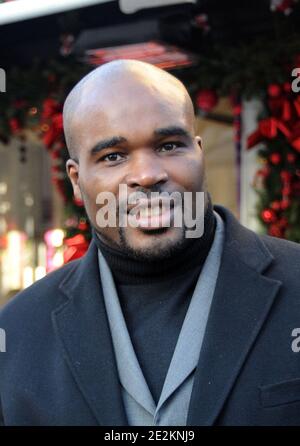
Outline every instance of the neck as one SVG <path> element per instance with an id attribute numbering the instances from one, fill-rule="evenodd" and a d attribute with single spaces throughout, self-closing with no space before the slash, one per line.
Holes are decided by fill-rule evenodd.
<path id="1" fill-rule="evenodd" d="M 105 258 L 110 268 L 117 283 L 124 284 L 139 284 L 170 279 L 175 274 L 177 276 L 185 273 L 190 270 L 197 268 L 201 269 L 207 256 L 214 238 L 215 228 L 215 218 L 211 201 L 209 199 L 204 220 L 204 232 L 201 238 L 195 239 L 191 239 L 191 243 L 175 255 L 163 261 L 158 260 L 148 261 L 141 261 L 123 252 L 121 249 L 113 248 L 106 243 L 93 230 L 93 238 L 97 246 Z"/>

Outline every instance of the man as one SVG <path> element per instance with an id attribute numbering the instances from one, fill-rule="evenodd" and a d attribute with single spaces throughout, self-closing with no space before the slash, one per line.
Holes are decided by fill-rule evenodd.
<path id="1" fill-rule="evenodd" d="M 294 243 L 256 234 L 240 225 L 230 212 L 221 206 L 212 206 L 206 187 L 201 139 L 194 132 L 194 114 L 191 101 L 183 85 L 171 75 L 146 63 L 118 60 L 90 72 L 71 92 L 64 106 L 64 128 L 70 156 L 67 167 L 76 198 L 82 200 L 93 229 L 93 240 L 87 253 L 82 259 L 70 263 L 31 286 L 10 301 L 0 313 L 0 326 L 6 333 L 6 353 L 0 353 L 0 378 L 1 422 L 5 425 L 246 425 L 300 425 L 300 359 L 297 336 L 300 325 L 300 298 L 299 294 L 300 248 Z M 204 221 L 204 232 L 196 237 L 187 237 L 187 224 L 183 217 L 177 227 L 173 222 L 179 209 L 196 214 L 198 209 L 197 194 L 204 194 Z M 100 225 L 99 213 L 106 204 L 103 195 L 117 198 L 118 224 Z M 153 199 L 151 193 L 170 194 L 177 193 L 180 200 L 168 208 Z M 133 204 L 121 197 L 119 185 L 125 186 L 130 197 L 145 194 Z M 130 215 L 136 219 L 136 225 L 121 225 L 122 218 Z M 185 207 L 187 193 L 193 194 L 190 206 Z"/>

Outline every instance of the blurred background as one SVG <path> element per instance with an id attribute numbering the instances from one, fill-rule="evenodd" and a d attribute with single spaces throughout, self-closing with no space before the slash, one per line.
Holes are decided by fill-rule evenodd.
<path id="1" fill-rule="evenodd" d="M 300 100 L 298 80 L 300 76 L 300 5 L 296 0 L 98 0 L 16 0 L 0 1 L 0 306 L 19 291 L 59 266 L 84 254 L 90 239 L 89 227 L 81 204 L 74 201 L 70 184 L 65 173 L 67 154 L 62 128 L 62 105 L 68 93 L 81 77 L 97 66 L 115 59 L 126 58 L 146 61 L 169 71 L 183 81 L 191 95 L 197 116 L 197 131 L 203 138 L 209 188 L 213 201 L 230 209 L 243 224 L 255 231 L 300 242 Z"/>

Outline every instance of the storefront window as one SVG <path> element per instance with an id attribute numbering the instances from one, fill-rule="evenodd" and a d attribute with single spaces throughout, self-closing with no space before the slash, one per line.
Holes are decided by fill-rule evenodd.
<path id="1" fill-rule="evenodd" d="M 44 276 L 45 274 L 63 263 L 62 245 L 64 233 L 62 229 L 62 202 L 60 197 L 51 182 L 51 162 L 46 149 L 30 134 L 24 145 L 20 145 L 20 141 L 12 140 L 8 145 L 0 144 L 0 155 L 1 159 L 0 168 L 0 306 L 20 290 L 25 288 Z"/>

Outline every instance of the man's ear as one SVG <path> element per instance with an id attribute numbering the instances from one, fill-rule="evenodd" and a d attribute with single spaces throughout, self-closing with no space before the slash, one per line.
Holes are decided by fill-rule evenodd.
<path id="1" fill-rule="evenodd" d="M 201 150 L 203 150 L 202 143 L 202 138 L 200 136 L 196 136 L 195 138 L 197 143 L 199 146 Z"/>
<path id="2" fill-rule="evenodd" d="M 81 202 L 83 201 L 81 191 L 79 185 L 79 163 L 72 159 L 68 159 L 66 163 L 66 170 L 69 178 L 72 184 L 74 196 L 76 200 L 76 201 Z"/>

